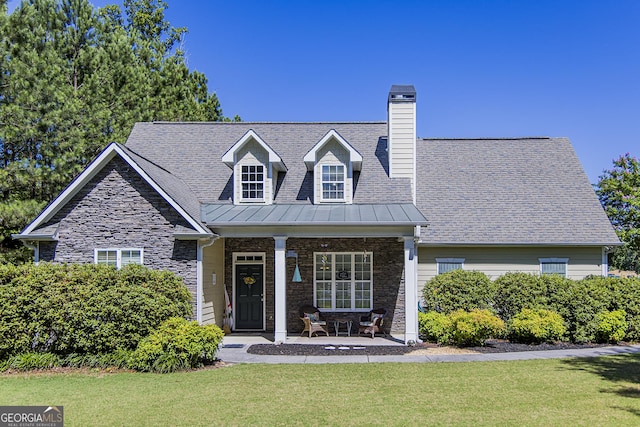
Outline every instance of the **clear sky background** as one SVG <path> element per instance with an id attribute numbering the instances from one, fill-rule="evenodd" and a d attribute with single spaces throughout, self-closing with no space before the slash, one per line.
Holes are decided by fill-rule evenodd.
<path id="1" fill-rule="evenodd" d="M 612 160 L 627 152 L 640 157 L 640 0 L 470 0 L 368 1 L 330 0 L 314 1 L 168 0 L 167 18 L 173 26 L 189 28 L 183 44 L 190 68 L 204 73 L 209 78 L 209 89 L 217 93 L 226 116 L 240 115 L 244 121 L 386 121 L 386 99 L 391 84 L 413 84 L 417 91 L 418 137 L 471 137 L 569 136 L 592 184 L 612 164 Z M 95 0 L 91 3 L 101 6 L 122 1 Z M 10 8 L 19 2 L 10 0 Z"/>

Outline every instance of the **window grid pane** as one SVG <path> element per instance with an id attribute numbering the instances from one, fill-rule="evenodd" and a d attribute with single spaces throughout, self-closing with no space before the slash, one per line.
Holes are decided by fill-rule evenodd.
<path id="1" fill-rule="evenodd" d="M 322 198 L 325 200 L 344 200 L 344 185 L 345 187 L 344 169 L 344 165 L 322 165 Z"/>
<path id="2" fill-rule="evenodd" d="M 562 262 L 542 262 L 542 275 L 559 275 L 566 276 L 566 263 Z"/>
<path id="3" fill-rule="evenodd" d="M 249 199 L 262 200 L 264 197 L 264 180 L 263 165 L 248 165 L 246 166 L 242 166 L 241 170 L 242 198 L 245 199 Z"/>
<path id="4" fill-rule="evenodd" d="M 365 311 L 371 309 L 373 292 L 372 287 L 372 253 L 366 255 L 362 252 L 356 253 L 315 253 L 314 277 L 315 303 L 317 307 L 329 310 L 345 311 L 356 310 Z"/>
<path id="5" fill-rule="evenodd" d="M 316 284 L 316 306 L 321 309 L 332 309 L 332 286 L 330 282 L 321 282 Z"/>
<path id="6" fill-rule="evenodd" d="M 336 282 L 336 308 L 341 309 L 351 309 L 351 282 Z"/>
<path id="7" fill-rule="evenodd" d="M 129 264 L 142 264 L 141 259 L 141 250 L 121 250 L 121 268 Z"/>
<path id="8" fill-rule="evenodd" d="M 462 263 L 454 262 L 441 262 L 439 263 L 438 264 L 438 274 L 442 274 L 448 272 L 459 269 L 462 269 Z"/>
<path id="9" fill-rule="evenodd" d="M 113 266 L 117 267 L 117 250 L 97 250 L 97 264 L 104 264 Z"/>

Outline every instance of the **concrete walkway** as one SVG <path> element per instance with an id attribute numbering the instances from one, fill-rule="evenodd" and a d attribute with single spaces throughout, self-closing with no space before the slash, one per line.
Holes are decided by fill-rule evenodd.
<path id="1" fill-rule="evenodd" d="M 503 353 L 453 354 L 388 355 L 322 356 L 255 355 L 247 353 L 247 349 L 254 344 L 274 344 L 271 340 L 261 336 L 236 336 L 232 335 L 225 336 L 218 355 L 222 361 L 232 363 L 298 364 L 357 363 L 411 362 L 415 363 L 436 362 L 459 362 L 492 361 L 593 357 L 640 352 L 640 344 L 625 346 L 618 346 L 591 348 Z M 373 341 L 369 338 L 349 337 L 322 337 L 306 338 L 288 337 L 286 345 L 292 343 L 326 345 L 404 345 L 402 341 L 396 337 L 387 339 L 381 338 Z"/>

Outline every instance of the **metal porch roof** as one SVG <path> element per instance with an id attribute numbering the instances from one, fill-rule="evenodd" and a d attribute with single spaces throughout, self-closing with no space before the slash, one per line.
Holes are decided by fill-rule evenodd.
<path id="1" fill-rule="evenodd" d="M 427 226 L 427 220 L 414 204 L 408 204 L 362 204 L 340 205 L 305 205 L 301 204 L 273 205 L 258 205 L 203 204 L 201 208 L 202 220 L 207 225 L 211 227 L 238 226 L 278 226 L 282 225 L 303 226 L 339 226 L 351 225 L 356 226 Z"/>

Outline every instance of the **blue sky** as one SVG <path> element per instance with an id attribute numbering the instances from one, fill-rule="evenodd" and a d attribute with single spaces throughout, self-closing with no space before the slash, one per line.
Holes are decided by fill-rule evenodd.
<path id="1" fill-rule="evenodd" d="M 418 133 L 419 137 L 480 137 L 569 136 L 591 182 L 596 183 L 603 170 L 611 167 L 613 159 L 627 152 L 640 157 L 640 0 L 529 0 L 333 1 L 222 1 L 168 0 L 167 18 L 174 27 L 185 26 L 190 30 L 183 41 L 190 68 L 204 73 L 208 77 L 210 90 L 217 92 L 226 116 L 240 115 L 245 121 L 385 121 L 387 92 L 392 84 L 413 84 L 417 89 Z M 92 1 L 97 6 L 120 1 Z"/>

